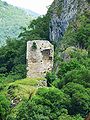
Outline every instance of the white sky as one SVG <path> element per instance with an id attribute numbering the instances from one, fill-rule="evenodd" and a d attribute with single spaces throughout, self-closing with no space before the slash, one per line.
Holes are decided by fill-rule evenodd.
<path id="1" fill-rule="evenodd" d="M 29 9 L 35 12 L 40 14 L 41 15 L 46 14 L 47 10 L 47 8 L 46 7 L 50 5 L 53 1 L 54 0 L 3 0 L 1 1 L 6 1 L 6 2 L 15 6 L 21 7 L 22 8 Z"/>

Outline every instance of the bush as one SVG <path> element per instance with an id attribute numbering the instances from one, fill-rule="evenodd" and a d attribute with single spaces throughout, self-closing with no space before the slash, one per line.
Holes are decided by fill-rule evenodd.
<path id="1" fill-rule="evenodd" d="M 71 71 L 75 69 L 79 69 L 83 66 L 75 59 L 71 59 L 70 61 L 66 62 L 62 62 L 59 69 L 58 74 L 57 74 L 59 78 L 63 77 L 68 71 Z"/>
<path id="2" fill-rule="evenodd" d="M 33 42 L 32 49 L 35 50 L 37 49 L 37 46 L 35 42 Z"/>
<path id="3" fill-rule="evenodd" d="M 65 94 L 61 91 L 55 88 L 40 88 L 37 93 L 36 96 L 33 96 L 32 99 L 25 103 L 23 107 L 22 105 L 21 108 L 20 108 L 18 113 L 17 116 L 18 119 L 16 120 L 20 120 L 21 118 L 27 120 L 29 119 L 34 120 L 43 120 L 41 119 L 46 120 L 57 120 L 60 115 L 62 112 L 63 111 L 65 113 L 67 113 L 67 109 L 70 104 L 70 97 L 69 99 L 68 95 Z"/>
<path id="4" fill-rule="evenodd" d="M 0 96 L 0 119 L 2 120 L 6 120 L 7 116 L 8 114 L 9 116 L 10 108 L 10 104 L 9 100 L 7 100 L 5 96 L 1 95 Z"/>
<path id="5" fill-rule="evenodd" d="M 78 114 L 80 114 L 84 117 L 87 115 L 90 110 L 90 93 L 88 93 L 87 89 L 83 87 L 84 86 L 76 83 L 71 82 L 67 84 L 62 88 L 62 90 L 63 92 L 70 96 L 71 100 L 71 108 L 69 110 L 69 114 L 73 115 Z"/>
<path id="6" fill-rule="evenodd" d="M 59 120 L 83 120 L 83 119 L 80 115 L 72 116 L 66 114 L 62 114 L 59 118 Z"/>
<path id="7" fill-rule="evenodd" d="M 48 72 L 46 75 L 47 82 L 47 86 L 50 87 L 53 81 L 55 81 L 57 79 L 55 74 L 53 73 Z"/>
<path id="8" fill-rule="evenodd" d="M 59 81 L 57 85 L 59 89 L 60 88 L 61 88 L 65 85 L 70 82 L 78 83 L 82 85 L 87 88 L 89 88 L 90 86 L 90 80 L 89 82 L 90 78 L 90 70 L 86 69 L 81 69 L 79 70 L 75 70 L 67 72 L 64 77 L 63 77 L 61 81 Z"/>

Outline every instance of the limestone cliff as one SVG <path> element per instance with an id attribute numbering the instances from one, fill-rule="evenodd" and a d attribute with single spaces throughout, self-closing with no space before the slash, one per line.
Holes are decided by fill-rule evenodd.
<path id="1" fill-rule="evenodd" d="M 77 14 L 81 14 L 85 11 L 83 10 L 87 10 L 90 9 L 89 2 L 88 0 L 54 0 L 54 1 L 51 6 L 50 5 L 49 11 L 51 18 L 49 27 L 50 35 L 50 40 L 56 42 L 61 38 L 68 27 L 70 22 L 73 21 L 75 21 L 75 19 L 77 15 Z"/>

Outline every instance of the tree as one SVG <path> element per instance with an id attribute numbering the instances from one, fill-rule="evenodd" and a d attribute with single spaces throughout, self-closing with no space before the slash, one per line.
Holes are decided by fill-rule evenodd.
<path id="1" fill-rule="evenodd" d="M 49 23 L 50 17 L 47 15 L 46 15 L 42 17 L 39 17 L 31 22 L 31 23 L 28 27 L 28 29 L 24 29 L 20 35 L 18 36 L 21 38 L 27 41 L 28 40 L 33 40 L 38 39 L 49 40 Z"/>
<path id="2" fill-rule="evenodd" d="M 20 79 L 26 77 L 26 42 L 21 40 L 11 39 L 9 38 L 6 42 L 6 46 L 2 46 L 0 49 L 0 74 L 5 74 L 6 76 L 10 75 L 14 75 L 14 76 L 18 74 Z"/>
<path id="3" fill-rule="evenodd" d="M 33 96 L 32 99 L 25 103 L 27 105 L 23 106 L 22 106 L 17 115 L 18 119 L 16 120 L 22 119 L 20 118 L 24 119 L 39 120 L 57 120 L 61 113 L 64 112 L 62 113 L 67 113 L 68 106 L 70 105 L 70 98 L 68 96 L 58 89 L 54 88 L 43 88 L 39 89 L 36 95 L 37 96 Z M 22 109 L 23 111 L 22 107 L 26 109 L 26 111 L 24 110 L 23 112 Z M 26 115 L 27 117 L 27 118 L 25 117 Z"/>
<path id="4" fill-rule="evenodd" d="M 79 62 L 75 59 L 71 59 L 71 60 L 67 62 L 68 61 L 64 62 L 61 62 L 61 63 L 58 73 L 58 77 L 60 78 L 64 76 L 68 71 L 72 71 L 72 70 L 81 68 L 81 66 Z"/>
<path id="5" fill-rule="evenodd" d="M 83 68 L 84 69 L 77 70 L 73 70 L 66 73 L 65 76 L 61 79 L 63 80 L 58 81 L 58 85 L 57 83 L 58 88 L 61 88 L 68 83 L 71 82 L 77 83 L 82 85 L 87 88 L 89 88 L 90 86 L 90 80 L 89 82 L 90 78 L 90 70 Z"/>
<path id="6" fill-rule="evenodd" d="M 62 88 L 62 90 L 63 92 L 70 96 L 71 100 L 71 108 L 69 110 L 69 114 L 76 115 L 76 114 L 80 114 L 84 117 L 87 115 L 90 110 L 90 94 L 85 87 L 82 87 L 84 86 L 76 83 L 71 82 L 67 84 Z"/>

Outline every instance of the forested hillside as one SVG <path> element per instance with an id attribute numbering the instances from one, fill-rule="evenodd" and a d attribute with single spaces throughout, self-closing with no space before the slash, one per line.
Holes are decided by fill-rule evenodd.
<path id="1" fill-rule="evenodd" d="M 32 15 L 34 13 L 30 14 L 29 11 L 24 11 L 26 10 L 20 9 L 18 8 L 8 4 L 5 2 L 3 2 L 0 0 L 0 45 L 4 43 L 6 42 L 4 41 L 8 38 L 6 37 L 13 37 L 11 38 L 18 37 L 19 33 L 20 35 L 21 29 L 19 28 L 28 26 L 30 22 L 33 18 Z"/>
<path id="2" fill-rule="evenodd" d="M 8 39 L 5 46 L 0 47 L 0 105 L 0 114 L 1 120 L 84 120 L 90 113 L 90 8 L 90 4 L 89 0 L 54 0 L 51 6 L 50 6 L 46 15 L 42 17 L 38 17 L 37 19 L 32 21 L 29 25 L 28 28 L 24 28 L 19 35 L 17 39 Z M 54 54 L 54 66 L 52 72 L 48 72 L 45 78 L 26 78 L 26 67 L 27 63 L 26 58 L 26 44 L 28 40 L 44 39 L 49 40 L 54 46 L 55 53 Z M 43 80 L 47 81 L 47 86 L 43 86 L 43 88 L 41 84 Z M 72 7 L 74 6 L 76 13 L 72 16 Z M 65 19 L 62 18 L 63 10 L 66 14 Z M 67 16 L 71 15 L 71 19 L 67 19 Z M 67 10 L 65 8 L 65 4 L 66 6 Z"/>

